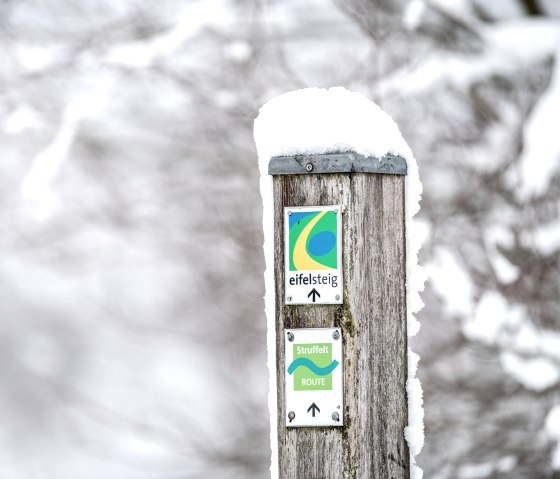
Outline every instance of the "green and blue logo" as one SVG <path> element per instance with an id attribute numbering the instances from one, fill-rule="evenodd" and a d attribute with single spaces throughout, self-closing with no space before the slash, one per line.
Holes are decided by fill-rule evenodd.
<path id="1" fill-rule="evenodd" d="M 337 214 L 331 210 L 321 211 L 292 212 L 289 218 L 289 231 L 288 235 L 289 255 L 289 271 L 314 270 L 332 270 L 338 268 L 337 223 Z"/>
<path id="2" fill-rule="evenodd" d="M 319 390 L 332 390 L 332 372 L 339 365 L 338 361 L 332 359 L 332 344 L 328 343 L 312 343 L 310 344 L 297 344 L 293 345 L 293 360 L 288 369 L 288 373 L 294 377 L 294 391 Z"/>

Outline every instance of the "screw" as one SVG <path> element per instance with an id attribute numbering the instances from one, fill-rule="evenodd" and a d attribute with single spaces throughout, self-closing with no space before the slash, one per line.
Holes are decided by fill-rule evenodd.
<path id="1" fill-rule="evenodd" d="M 332 415 L 332 419 L 337 422 L 339 422 L 339 416 L 338 412 L 333 412 Z"/>
<path id="2" fill-rule="evenodd" d="M 287 298 L 286 298 L 288 302 L 291 302 L 292 301 L 292 297 L 291 296 L 287 296 Z"/>
<path id="3" fill-rule="evenodd" d="M 340 295 L 336 295 L 335 298 L 335 300 L 338 300 L 336 301 L 340 300 Z"/>
<path id="4" fill-rule="evenodd" d="M 295 413 L 292 411 L 290 411 L 288 415 L 289 421 L 290 422 L 292 422 L 295 417 Z"/>
<path id="5" fill-rule="evenodd" d="M 338 214 L 338 209 L 337 208 L 333 210 L 335 214 Z"/>
<path id="6" fill-rule="evenodd" d="M 337 330 L 335 330 L 332 335 L 332 337 L 336 340 L 338 340 L 340 337 L 340 332 Z"/>
<path id="7" fill-rule="evenodd" d="M 289 341 L 292 342 L 293 342 L 295 337 L 293 333 L 291 332 L 287 332 L 287 336 Z"/>
<path id="8" fill-rule="evenodd" d="M 289 217 L 290 216 L 292 215 L 292 211 L 288 211 L 287 213 Z"/>
<path id="9" fill-rule="evenodd" d="M 307 163 L 305 167 L 305 169 L 309 172 L 311 172 L 313 169 L 313 164 L 311 163 Z"/>

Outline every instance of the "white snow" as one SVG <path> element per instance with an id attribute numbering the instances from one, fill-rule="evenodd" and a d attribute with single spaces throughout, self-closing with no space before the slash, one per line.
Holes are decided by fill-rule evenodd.
<path id="1" fill-rule="evenodd" d="M 266 264 L 265 279 L 265 308 L 268 324 L 268 363 L 270 372 L 269 407 L 271 418 L 272 478 L 278 477 L 277 462 L 277 410 L 275 328 L 274 268 L 273 241 L 274 236 L 272 178 L 268 173 L 268 162 L 273 156 L 304 154 L 318 154 L 339 151 L 353 151 L 362 155 L 379 157 L 389 153 L 399 155 L 407 160 L 408 172 L 406 179 L 406 221 L 407 231 L 412 231 L 413 225 L 412 217 L 418 212 L 422 188 L 415 159 L 392 118 L 375 104 L 362 95 L 339 87 L 327 89 L 310 88 L 286 93 L 275 98 L 262 106 L 254 126 L 255 141 L 259 159 L 260 187 L 263 204 L 264 251 Z M 415 376 L 418 356 L 409 351 L 409 376 L 407 386 L 409 397 L 409 424 L 405 431 L 411 453 L 411 478 L 418 479 L 422 478 L 422 470 L 415 465 L 415 456 L 421 449 L 424 436 L 423 429 L 422 392 L 420 382 Z M 417 262 L 417 254 L 420 247 L 420 239 L 408 233 L 406 250 L 407 264 L 407 317 L 409 337 L 417 333 L 420 325 L 413 315 L 423 306 L 419 293 L 423 288 L 425 275 Z"/>
<path id="2" fill-rule="evenodd" d="M 492 265 L 495 275 L 501 283 L 508 284 L 516 280 L 519 276 L 520 272 L 518 268 L 507 260 L 507 259 L 499 250 L 500 246 L 508 248 L 512 247 L 514 243 L 513 232 L 502 224 L 495 223 L 487 228 L 484 233 L 484 239 L 488 252 L 488 256 Z"/>
<path id="3" fill-rule="evenodd" d="M 560 249 L 560 222 L 556 221 L 537 226 L 532 232 L 524 232 L 521 237 L 522 240 L 525 246 L 533 248 L 543 255 L 549 255 Z"/>
<path id="4" fill-rule="evenodd" d="M 519 195 L 522 199 L 535 195 L 542 194 L 548 186 L 551 176 L 560 167 L 560 137 L 550 133 L 550 129 L 560 124 L 560 65 L 560 48 L 555 54 L 555 67 L 548 90 L 540 97 L 524 126 L 524 146 L 520 161 L 520 176 L 522 184 L 519 190 Z"/>
<path id="5" fill-rule="evenodd" d="M 405 429 L 405 437 L 408 443 L 410 449 L 411 459 L 419 454 L 424 444 L 423 421 L 424 417 L 423 402 L 423 391 L 419 379 L 415 377 L 420 356 L 408 348 L 408 370 L 409 378 L 407 381 L 407 387 L 409 414 L 409 424 Z M 421 479 L 422 475 L 422 471 L 415 465 L 416 470 L 415 474 L 410 477 Z"/>
<path id="6" fill-rule="evenodd" d="M 501 342 L 510 345 L 510 349 L 522 355 L 526 355 L 535 356 L 539 355 L 549 359 L 555 364 L 560 364 L 560 333 L 554 331 L 543 329 L 537 329 L 529 319 L 522 315 L 517 325 L 510 323 L 508 329 L 513 332 Z"/>
<path id="7" fill-rule="evenodd" d="M 458 470 L 458 479 L 476 479 L 485 478 L 489 476 L 493 471 L 493 467 L 492 463 L 483 463 L 481 464 L 468 464 L 461 466 Z"/>
<path id="8" fill-rule="evenodd" d="M 24 179 L 21 188 L 23 198 L 33 203 L 37 215 L 40 219 L 44 219 L 51 215 L 57 203 L 57 199 L 52 189 L 52 183 L 67 156 L 72 145 L 80 122 L 80 113 L 75 104 L 71 104 L 65 109 L 60 127 L 51 142 L 41 151 L 37 154 L 32 163 L 30 170 Z"/>
<path id="9" fill-rule="evenodd" d="M 494 76 L 509 76 L 550 55 L 554 54 L 560 42 L 560 29 L 557 22 L 544 19 L 529 19 L 506 21 L 484 26 L 478 24 L 478 32 L 486 45 L 482 53 L 458 55 L 439 52 L 435 52 L 424 59 L 420 59 L 414 68 L 405 67 L 386 78 L 380 84 L 380 90 L 386 94 L 397 92 L 401 95 L 415 95 L 446 86 L 467 92 L 471 85 Z"/>
<path id="10" fill-rule="evenodd" d="M 469 317 L 472 313 L 474 309 L 474 286 L 470 277 L 452 252 L 445 247 L 438 247 L 434 255 L 434 259 L 425 267 L 432 287 L 436 293 L 442 300 L 445 308 L 451 315 L 463 318 Z"/>
<path id="11" fill-rule="evenodd" d="M 467 338 L 479 341 L 489 345 L 495 344 L 504 324 L 507 320 L 508 310 L 508 303 L 502 295 L 495 291 L 487 291 L 481 298 L 476 308 L 474 316 L 466 319 L 463 324 L 463 332 Z"/>
<path id="12" fill-rule="evenodd" d="M 539 333 L 531 322 L 527 321 L 523 321 L 519 328 L 512 336 L 511 344 L 513 349 L 521 354 L 532 355 L 538 354 L 539 351 L 540 341 Z"/>
<path id="13" fill-rule="evenodd" d="M 151 66 L 159 59 L 172 53 L 185 44 L 193 37 L 210 27 L 224 27 L 235 21 L 229 3 L 223 0 L 199 0 L 190 2 L 178 13 L 177 20 L 170 29 L 154 37 L 144 40 L 120 45 L 112 49 L 107 59 L 109 63 L 120 64 L 132 68 L 143 68 Z"/>
<path id="14" fill-rule="evenodd" d="M 35 130 L 40 128 L 45 123 L 38 111 L 29 105 L 24 103 L 18 106 L 7 118 L 4 123 L 4 130 L 7 134 L 14 135 L 20 134 L 30 130 Z"/>
<path id="15" fill-rule="evenodd" d="M 467 18 L 472 28 L 477 25 L 477 18 L 472 15 L 472 5 L 471 0 L 425 0 L 426 5 L 426 9 L 433 9 L 438 12 L 439 12 L 452 19 L 456 19 L 457 21 L 461 21 Z"/>
<path id="16" fill-rule="evenodd" d="M 26 46 L 22 46 L 17 49 L 17 55 L 22 66 L 29 71 L 35 73 L 46 69 L 53 63 L 54 57 L 52 48 L 47 48 L 43 46 L 28 45 Z"/>
<path id="17" fill-rule="evenodd" d="M 81 123 L 84 119 L 93 117 L 101 111 L 106 103 L 109 90 L 112 84 L 108 76 L 101 71 L 95 77 L 75 94 L 73 99 L 67 104 L 62 113 L 60 124 L 49 144 L 34 157 L 29 170 L 22 183 L 21 190 L 22 197 L 29 202 L 34 216 L 41 221 L 50 217 L 56 210 L 58 203 L 58 198 L 53 187 L 53 183 L 69 155 L 79 130 Z"/>
<path id="18" fill-rule="evenodd" d="M 533 325 L 522 306 L 509 304 L 503 296 L 497 291 L 486 291 L 480 299 L 476 308 L 474 316 L 466 318 L 463 322 L 462 329 L 464 334 L 468 339 L 478 341 L 487 345 L 497 347 L 502 351 L 500 355 L 500 362 L 504 371 L 527 389 L 539 392 L 547 389 L 560 382 L 560 368 L 558 364 L 560 357 L 560 334 L 550 331 L 539 331 Z"/>
<path id="19" fill-rule="evenodd" d="M 253 49 L 247 41 L 243 40 L 237 40 L 230 43 L 225 47 L 224 52 L 226 56 L 235 62 L 240 64 L 245 62 L 249 60 L 253 53 Z"/>
<path id="20" fill-rule="evenodd" d="M 560 362 L 560 333 L 556 331 L 542 330 L 539 337 L 539 348 L 543 353 L 559 362 Z"/>
<path id="21" fill-rule="evenodd" d="M 410 30 L 415 30 L 421 24 L 422 18 L 426 9 L 426 3 L 422 0 L 411 0 L 407 5 L 405 9 L 403 19 L 403 23 L 406 28 Z"/>
<path id="22" fill-rule="evenodd" d="M 474 479 L 492 477 L 491 474 L 496 473 L 505 473 L 514 469 L 518 462 L 516 458 L 510 455 L 502 458 L 495 462 L 488 462 L 476 464 L 466 464 L 459 467 L 457 474 L 458 479 Z"/>
<path id="23" fill-rule="evenodd" d="M 553 451 L 552 456 L 552 468 L 555 470 L 560 470 L 560 404 L 557 404 L 550 410 L 547 416 L 545 423 L 545 429 L 547 436 L 551 439 L 557 443 Z"/>
<path id="24" fill-rule="evenodd" d="M 512 455 L 509 455 L 502 458 L 496 462 L 496 466 L 495 468 L 497 472 L 505 473 L 513 470 L 517 465 L 518 461 L 516 457 Z"/>
<path id="25" fill-rule="evenodd" d="M 331 89 L 310 88 L 291 92 L 281 95 L 262 106 L 255 124 L 255 139 L 261 168 L 265 166 L 267 171 L 268 161 L 272 156 L 303 154 L 317 154 L 338 151 L 354 151 L 365 156 L 381 156 L 389 153 L 402 155 L 406 158 L 412 157 L 412 152 L 404 140 L 395 122 L 376 105 L 360 94 L 350 92 L 340 86 Z M 418 178 L 416 164 L 410 166 L 412 177 Z M 413 208 L 415 214 L 418 210 L 419 193 Z"/>
<path id="26" fill-rule="evenodd" d="M 504 371 L 514 378 L 527 389 L 539 392 L 545 390 L 558 383 L 560 379 L 560 371 L 556 365 L 548 359 L 543 357 L 525 358 L 512 352 L 507 351 L 501 354 L 500 359 Z"/>

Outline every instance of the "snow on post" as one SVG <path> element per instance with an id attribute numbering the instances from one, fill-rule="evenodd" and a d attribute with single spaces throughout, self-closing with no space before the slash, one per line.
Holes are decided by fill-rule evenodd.
<path id="1" fill-rule="evenodd" d="M 269 174 L 269 162 L 273 157 L 353 152 L 364 157 L 384 158 L 391 154 L 405 159 L 408 171 L 404 179 L 404 237 L 406 256 L 404 293 L 406 297 L 406 333 L 410 337 L 418 332 L 419 324 L 414 315 L 423 305 L 419 295 L 426 277 L 417 262 L 417 254 L 420 246 L 412 217 L 418 212 L 422 189 L 416 162 L 398 127 L 388 114 L 362 95 L 338 87 L 327 89 L 309 88 L 280 95 L 263 106 L 255 122 L 254 133 L 259 160 L 260 184 L 263 206 L 264 250 L 266 263 L 265 280 L 265 305 L 268 327 L 268 362 L 270 373 L 269 405 L 271 420 L 272 477 L 290 477 L 283 468 L 287 463 L 283 457 L 289 441 L 292 450 L 296 450 L 314 431 L 307 430 L 305 435 L 299 435 L 297 428 L 286 430 L 284 416 L 278 416 L 283 404 L 283 370 L 278 374 L 276 364 L 281 364 L 279 332 L 288 325 L 292 327 L 334 327 L 315 316 L 303 320 L 300 316 L 321 308 L 325 316 L 336 309 L 345 340 L 343 356 L 345 360 L 351 349 L 359 346 L 358 337 L 351 327 L 356 321 L 367 321 L 358 325 L 368 330 L 377 328 L 381 318 L 352 318 L 352 290 L 349 299 L 345 296 L 343 305 L 309 307 L 285 305 L 284 298 L 275 293 L 284 287 L 275 283 L 280 280 L 281 259 L 277 258 L 280 239 L 278 218 L 280 207 L 274 196 L 281 181 Z M 411 456 L 405 461 L 391 452 L 387 464 L 378 467 L 392 467 L 392 461 L 404 470 L 410 459 L 410 478 L 422 478 L 422 470 L 415 465 L 415 457 L 420 451 L 424 442 L 423 425 L 422 390 L 416 372 L 419 357 L 409 349 L 402 354 L 408 359 L 406 388 L 408 412 L 408 422 L 397 435 L 405 435 Z M 338 176 L 337 188 L 331 188 L 329 194 L 338 194 L 342 205 L 352 193 L 343 190 L 359 180 L 360 174 L 351 173 L 340 175 L 320 175 L 325 183 Z M 369 405 L 358 405 L 344 399 L 350 425 L 344 427 L 347 436 L 354 434 L 356 425 L 365 418 L 359 413 Z M 349 359 L 344 374 L 345 389 L 349 389 L 351 379 L 364 383 L 379 384 L 379 377 L 349 378 L 354 364 Z M 350 277 L 362 266 L 351 264 L 345 263 L 345 280 L 351 290 Z M 372 200 L 378 190 L 373 190 L 373 195 L 362 199 L 362 203 L 372 201 L 371 207 L 355 202 L 353 211 L 358 211 L 356 204 L 365 211 L 377 207 Z M 317 440 L 343 434 L 339 428 L 328 428 Z M 344 478 L 348 470 L 338 476 L 335 467 L 327 464 L 323 472 Z M 352 247 L 350 232 L 342 232 L 346 243 L 343 255 Z M 359 437 L 359 441 L 365 444 L 383 440 L 378 437 Z M 293 181 L 298 181 L 296 177 L 317 181 L 306 175 L 292 175 Z M 309 199 L 302 189 L 306 201 L 313 201 L 314 193 L 309 190 Z M 372 346 L 377 353 L 383 350 L 382 346 Z M 373 422 L 392 421 L 391 416 Z M 375 283 L 375 278 L 366 278 L 365 283 Z M 342 451 L 349 457 L 356 451 Z M 374 175 L 368 177 L 387 177 L 395 175 Z M 351 357 L 357 364 L 359 355 Z M 296 463 L 302 457 L 294 456 Z"/>

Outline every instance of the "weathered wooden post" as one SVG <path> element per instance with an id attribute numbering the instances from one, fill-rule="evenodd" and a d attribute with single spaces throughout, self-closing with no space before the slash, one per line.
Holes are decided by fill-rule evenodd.
<path id="1" fill-rule="evenodd" d="M 273 455 L 279 477 L 296 479 L 331 478 L 408 478 L 411 474 L 411 463 L 405 430 L 409 425 L 407 389 L 408 372 L 407 295 L 407 160 L 401 154 L 411 156 L 407 148 L 387 149 L 381 154 L 361 154 L 361 142 L 341 141 L 337 131 L 322 144 L 306 145 L 305 132 L 297 131 L 298 145 L 278 145 L 268 149 L 260 144 L 256 124 L 256 135 L 262 174 L 264 154 L 268 174 L 272 179 L 272 200 L 266 178 L 261 178 L 266 234 L 273 237 L 273 244 L 264 244 L 269 269 L 267 284 L 267 314 L 269 318 L 269 353 L 274 355 L 276 377 L 271 385 L 271 413 L 276 412 L 277 457 L 273 440 Z M 291 115 L 306 116 L 304 90 L 295 111 L 279 107 L 280 124 L 289 124 Z M 370 135 L 393 135 L 396 125 L 388 119 L 386 124 L 366 125 Z M 357 99 L 345 89 L 325 90 L 325 102 L 329 104 L 327 96 Z M 322 126 L 306 123 L 301 128 L 308 131 L 315 143 L 321 143 L 323 135 L 314 132 Z M 372 145 L 383 144 L 388 139 L 374 139 Z M 325 113 L 335 119 L 340 111 Z M 281 136 L 288 134 L 285 130 L 276 132 Z M 346 144 L 343 152 L 337 145 Z M 384 112 L 373 110 L 383 118 Z M 260 115 L 274 114 L 263 110 Z"/>

